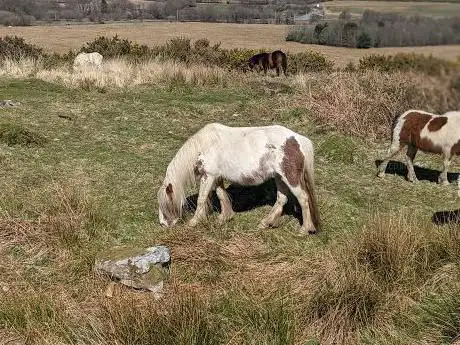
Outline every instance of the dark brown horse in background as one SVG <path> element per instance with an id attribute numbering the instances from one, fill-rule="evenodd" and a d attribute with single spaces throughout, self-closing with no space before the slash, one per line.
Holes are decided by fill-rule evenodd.
<path id="1" fill-rule="evenodd" d="M 270 53 L 263 52 L 255 55 L 251 57 L 248 61 L 248 66 L 252 71 L 256 66 L 259 72 L 262 68 L 266 76 L 268 69 L 272 69 L 276 68 L 277 76 L 279 76 L 281 69 L 286 77 L 287 75 L 287 59 L 286 54 L 279 50 L 277 50 Z"/>

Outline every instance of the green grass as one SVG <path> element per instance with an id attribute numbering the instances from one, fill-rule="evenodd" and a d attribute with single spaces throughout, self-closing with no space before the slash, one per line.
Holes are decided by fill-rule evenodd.
<path id="1" fill-rule="evenodd" d="M 375 159 L 382 159 L 389 143 L 348 136 L 319 126 L 302 107 L 290 102 L 291 91 L 270 97 L 262 92 L 260 84 L 215 89 L 181 86 L 168 88 L 142 86 L 132 90 L 109 90 L 105 92 L 73 90 L 36 80 L 15 81 L 2 79 L 0 83 L 1 97 L 20 101 L 22 106 L 2 111 L 2 120 L 46 139 L 41 145 L 29 146 L 0 144 L 0 235 L 8 246 L 0 250 L 7 263 L 0 272 L 12 295 L 0 293 L 0 324 L 7 330 L 26 338 L 38 332 L 36 343 L 56 337 L 68 344 L 77 339 L 100 343 L 117 339 L 123 344 L 149 344 L 161 341 L 170 344 L 292 344 L 300 342 L 314 344 L 326 332 L 309 324 L 315 316 L 332 322 L 335 302 L 341 309 L 337 312 L 351 320 L 343 326 L 369 328 L 384 307 L 381 287 L 365 287 L 366 257 L 354 276 L 342 277 L 339 272 L 353 271 L 353 263 L 341 263 L 339 253 L 327 251 L 367 226 L 373 228 L 375 214 L 397 218 L 404 208 L 417 221 L 409 226 L 442 232 L 429 224 L 432 212 L 459 207 L 455 187 L 426 182 L 411 184 L 402 177 L 389 175 L 384 179 L 376 178 Z M 293 217 L 285 216 L 278 229 L 256 230 L 257 223 L 269 210 L 268 206 L 238 214 L 228 223 L 218 227 L 214 218 L 194 230 L 181 225 L 172 229 L 161 229 L 158 223 L 156 192 L 168 163 L 185 140 L 205 124 L 215 121 L 230 125 L 264 125 L 276 123 L 285 125 L 310 137 L 316 147 L 315 170 L 323 230 L 319 235 L 300 239 L 296 236 L 299 224 Z M 173 265 L 171 280 L 166 286 L 166 302 L 173 314 L 164 315 L 156 302 L 124 289 L 119 295 L 132 297 L 129 303 L 118 297 L 111 301 L 100 301 L 106 282 L 92 274 L 91 265 L 98 250 L 117 243 L 143 245 L 165 244 L 172 247 Z M 324 288 L 311 297 L 302 284 L 310 279 L 317 268 L 329 255 L 334 256 L 339 269 L 324 273 Z M 437 170 L 441 164 L 440 158 L 419 154 L 417 163 Z M 327 287 L 337 281 L 369 291 L 360 295 L 360 289 L 341 290 L 338 285 L 329 292 Z M 410 277 L 405 284 L 423 287 L 418 279 Z M 186 297 L 185 291 L 196 290 L 199 298 Z M 15 277 L 13 266 L 20 261 L 19 275 Z M 386 283 L 391 294 L 397 289 L 390 281 Z M 422 271 L 427 267 L 413 263 L 415 269 Z M 438 266 L 426 271 L 429 279 Z M 366 238 L 372 238 L 372 231 L 366 231 Z M 387 266 L 386 261 L 379 262 L 377 267 Z M 279 276 L 290 277 L 281 283 Z M 70 121 L 57 115 L 71 116 Z M 433 254 L 434 261 L 442 260 Z"/>

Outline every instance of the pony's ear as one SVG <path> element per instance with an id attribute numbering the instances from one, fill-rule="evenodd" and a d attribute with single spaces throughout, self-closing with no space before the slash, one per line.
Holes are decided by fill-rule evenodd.
<path id="1" fill-rule="evenodd" d="M 171 183 L 169 183 L 166 188 L 166 192 L 168 196 L 171 196 L 173 192 L 173 187 Z"/>

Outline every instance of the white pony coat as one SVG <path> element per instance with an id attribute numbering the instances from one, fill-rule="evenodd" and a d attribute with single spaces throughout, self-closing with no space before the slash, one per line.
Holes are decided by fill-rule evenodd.
<path id="1" fill-rule="evenodd" d="M 257 185 L 262 183 L 268 179 L 273 178 L 281 165 L 285 152 L 282 148 L 287 138 L 294 137 L 300 145 L 303 156 L 313 157 L 313 146 L 310 140 L 282 126 L 274 125 L 276 126 L 256 127 L 249 132 L 243 130 L 238 133 L 233 133 L 230 140 L 220 142 L 216 145 L 201 153 L 198 157 L 207 173 L 216 176 L 224 176 L 225 179 L 233 183 L 241 183 L 243 178 L 245 185 Z"/>

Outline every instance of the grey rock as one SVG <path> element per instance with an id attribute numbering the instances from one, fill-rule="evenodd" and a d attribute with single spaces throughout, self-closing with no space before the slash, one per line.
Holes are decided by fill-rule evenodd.
<path id="1" fill-rule="evenodd" d="M 122 284 L 138 289 L 148 290 L 156 293 L 162 290 L 164 282 L 169 275 L 169 268 L 171 259 L 170 254 L 170 250 L 165 246 L 156 246 L 143 249 L 125 246 L 118 246 L 102 252 L 97 257 L 95 263 L 95 271 L 99 273 L 107 275 L 113 279 L 117 280 Z"/>
<path id="2" fill-rule="evenodd" d="M 18 102 L 14 102 L 11 100 L 3 100 L 1 101 L 0 102 L 0 107 L 12 107 L 20 105 L 20 103 Z"/>

